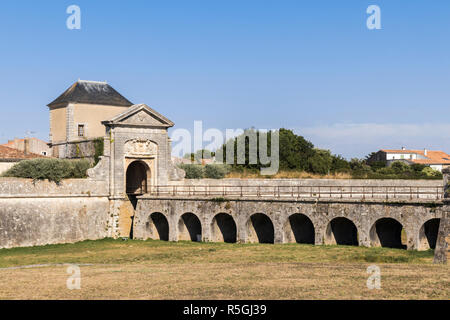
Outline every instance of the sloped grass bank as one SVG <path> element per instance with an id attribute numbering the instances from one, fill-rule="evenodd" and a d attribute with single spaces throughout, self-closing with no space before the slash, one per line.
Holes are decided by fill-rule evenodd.
<path id="1" fill-rule="evenodd" d="M 42 264 L 54 264 L 69 263 L 80 264 L 84 263 L 95 264 L 124 264 L 144 262 L 154 264 L 184 263 L 188 264 L 203 263 L 300 263 L 368 263 L 432 264 L 434 250 L 422 251 L 409 251 L 397 249 L 381 248 L 372 248 L 345 246 L 318 246 L 298 244 L 242 244 L 179 242 L 148 241 L 113 239 L 104 239 L 95 241 L 87 241 L 71 244 L 52 245 L 36 247 L 7 249 L 0 250 L 0 268 Z"/>

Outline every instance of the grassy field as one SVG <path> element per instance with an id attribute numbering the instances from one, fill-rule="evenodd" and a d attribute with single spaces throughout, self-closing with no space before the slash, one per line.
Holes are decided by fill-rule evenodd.
<path id="1" fill-rule="evenodd" d="M 293 244 L 276 245 L 208 243 L 117 240 L 107 239 L 72 244 L 0 250 L 0 299 L 450 299 L 449 266 L 432 265 L 433 251 L 418 252 L 395 249 L 334 246 L 316 246 Z M 66 284 L 69 275 L 65 264 L 79 264 L 81 268 L 81 290 L 68 290 Z M 381 290 L 369 290 L 366 284 L 368 276 L 367 267 L 374 264 L 381 269 Z"/>

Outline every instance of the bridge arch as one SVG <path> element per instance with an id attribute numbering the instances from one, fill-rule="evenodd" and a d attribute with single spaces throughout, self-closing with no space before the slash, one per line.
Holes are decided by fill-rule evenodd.
<path id="1" fill-rule="evenodd" d="M 149 235 L 149 238 L 156 240 L 168 241 L 169 239 L 169 224 L 167 219 L 165 215 L 159 212 L 155 212 L 150 215 L 148 220 L 146 223 L 146 229 Z"/>
<path id="2" fill-rule="evenodd" d="M 354 222 L 348 218 L 342 217 L 336 217 L 329 222 L 326 229 L 324 240 L 325 244 L 330 245 L 336 244 L 341 245 L 358 246 L 358 230 Z"/>
<path id="3" fill-rule="evenodd" d="M 422 250 L 435 249 L 437 240 L 440 222 L 440 218 L 434 218 L 427 220 L 421 227 L 419 231 L 419 250 Z"/>
<path id="4" fill-rule="evenodd" d="M 227 213 L 217 213 L 213 218 L 210 225 L 211 235 L 211 241 L 216 242 L 237 243 L 237 227 L 234 219 L 232 215 Z"/>
<path id="5" fill-rule="evenodd" d="M 372 226 L 370 230 L 370 241 L 372 247 L 387 247 L 392 248 L 407 249 L 406 240 L 406 231 L 404 231 L 403 225 L 397 220 L 393 218 L 384 217 L 377 220 Z"/>
<path id="6" fill-rule="evenodd" d="M 184 240 L 198 242 L 202 241 L 202 227 L 200 219 L 193 213 L 185 213 L 179 218 L 178 225 L 178 240 Z"/>
<path id="7" fill-rule="evenodd" d="M 284 243 L 296 243 L 311 244 L 315 244 L 315 228 L 313 223 L 309 217 L 304 214 L 297 213 L 289 216 L 284 225 Z"/>
<path id="8" fill-rule="evenodd" d="M 130 163 L 127 168 L 126 173 L 126 193 L 130 195 L 135 195 L 144 194 L 148 192 L 148 187 L 149 183 L 148 182 L 151 175 L 150 168 L 145 162 L 140 160 L 137 160 Z"/>
<path id="9" fill-rule="evenodd" d="M 275 239 L 275 232 L 273 223 L 271 219 L 266 214 L 260 213 L 256 213 L 251 215 L 247 222 L 247 241 L 249 242 L 270 243 L 274 243 Z"/>

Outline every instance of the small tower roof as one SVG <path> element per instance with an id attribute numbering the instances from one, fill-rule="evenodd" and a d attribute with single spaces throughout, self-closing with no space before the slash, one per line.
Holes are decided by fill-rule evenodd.
<path id="1" fill-rule="evenodd" d="M 124 97 L 108 84 L 105 82 L 78 80 L 60 96 L 48 105 L 49 107 L 66 103 L 81 103 L 105 105 L 122 106 L 130 106 L 134 104 Z"/>

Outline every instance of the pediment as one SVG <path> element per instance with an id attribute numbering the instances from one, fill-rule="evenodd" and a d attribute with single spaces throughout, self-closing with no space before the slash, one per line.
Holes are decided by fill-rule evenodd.
<path id="1" fill-rule="evenodd" d="M 102 122 L 103 124 L 108 125 L 139 126 L 154 127 L 171 127 L 175 124 L 157 112 L 144 104 L 140 105 L 134 105 L 124 112 L 118 115 L 111 120 Z"/>
<path id="2" fill-rule="evenodd" d="M 147 111 L 143 110 L 131 115 L 128 117 L 120 121 L 120 123 L 125 124 L 140 125 L 161 126 L 167 125 L 168 124 L 164 122 L 154 116 Z"/>

